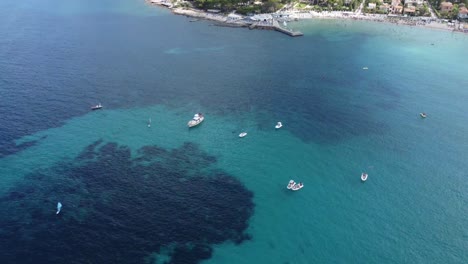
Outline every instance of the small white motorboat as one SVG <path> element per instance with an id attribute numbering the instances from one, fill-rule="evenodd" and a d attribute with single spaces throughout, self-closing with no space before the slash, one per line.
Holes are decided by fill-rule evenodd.
<path id="1" fill-rule="evenodd" d="M 366 173 L 362 173 L 361 175 L 361 179 L 364 183 L 367 179 L 368 177 L 368 174 Z"/>
<path id="2" fill-rule="evenodd" d="M 189 128 L 196 126 L 202 122 L 203 122 L 204 118 L 203 114 L 202 113 L 198 113 L 196 114 L 195 114 L 193 118 L 189 121 L 187 125 L 188 125 Z"/>
<path id="3" fill-rule="evenodd" d="M 361 69 L 365 70 L 368 70 L 368 67 L 364 67 Z"/>
<path id="4" fill-rule="evenodd" d="M 151 127 L 151 118 L 149 118 L 148 125 L 148 127 Z"/>
<path id="5" fill-rule="evenodd" d="M 277 129 L 281 128 L 283 126 L 281 122 L 277 122 L 277 125 L 274 127 Z"/>
<path id="6" fill-rule="evenodd" d="M 291 190 L 296 191 L 301 189 L 305 186 L 304 185 L 303 183 L 296 183 L 296 184 L 292 186 Z"/>
<path id="7" fill-rule="evenodd" d="M 423 112 L 421 114 L 420 112 L 420 116 L 423 118 L 426 118 L 427 116 L 427 114 Z"/>
<path id="8" fill-rule="evenodd" d="M 246 136 L 248 134 L 245 132 L 243 132 L 239 134 L 239 137 L 242 138 Z"/>
<path id="9" fill-rule="evenodd" d="M 287 186 L 287 189 L 292 189 L 292 187 L 296 184 L 294 180 L 290 180 Z"/>
<path id="10" fill-rule="evenodd" d="M 97 110 L 102 109 L 103 105 L 102 107 L 101 103 L 100 103 L 96 105 L 91 107 L 91 110 Z"/>
<path id="11" fill-rule="evenodd" d="M 57 204 L 57 210 L 56 214 L 59 214 L 61 210 L 62 206 L 62 205 L 59 201 Z"/>

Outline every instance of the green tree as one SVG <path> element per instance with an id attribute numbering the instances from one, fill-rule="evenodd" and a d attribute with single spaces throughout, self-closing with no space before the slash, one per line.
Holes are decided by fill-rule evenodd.
<path id="1" fill-rule="evenodd" d="M 451 18 L 453 19 L 457 19 L 457 18 L 459 11 L 459 7 L 456 3 L 453 7 L 453 8 L 451 12 Z"/>
<path id="2" fill-rule="evenodd" d="M 271 13 L 277 11 L 280 5 L 278 1 L 279 0 L 269 0 L 265 2 L 264 2 L 261 8 L 261 11 L 264 13 Z"/>

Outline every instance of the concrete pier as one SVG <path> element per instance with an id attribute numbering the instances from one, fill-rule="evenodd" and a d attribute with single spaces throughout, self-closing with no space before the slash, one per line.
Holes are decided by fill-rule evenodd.
<path id="1" fill-rule="evenodd" d="M 265 22 L 258 22 L 254 23 L 249 26 L 249 29 L 253 29 L 257 28 L 259 29 L 274 30 L 283 33 L 292 37 L 304 36 L 303 35 L 303 33 L 298 31 L 294 31 L 280 26 L 280 25 L 277 20 L 273 20 L 273 22 L 271 23 L 266 24 Z"/>
<path id="2" fill-rule="evenodd" d="M 294 31 L 280 26 L 280 25 L 277 20 L 273 20 L 273 26 L 276 31 L 286 34 L 293 37 L 302 36 L 303 36 L 303 33 L 299 31 Z"/>

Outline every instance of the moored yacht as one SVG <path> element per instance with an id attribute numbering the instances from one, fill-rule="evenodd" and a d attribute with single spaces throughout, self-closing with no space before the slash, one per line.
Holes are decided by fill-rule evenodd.
<path id="1" fill-rule="evenodd" d="M 423 118 L 426 118 L 427 116 L 427 114 L 423 112 L 421 114 L 420 112 L 420 116 Z"/>
<path id="2" fill-rule="evenodd" d="M 283 126 L 281 122 L 277 122 L 277 125 L 274 127 L 277 129 L 281 128 Z"/>
<path id="3" fill-rule="evenodd" d="M 239 137 L 242 138 L 246 136 L 248 134 L 245 132 L 243 132 L 239 134 Z"/>
<path id="4" fill-rule="evenodd" d="M 196 126 L 202 122 L 203 122 L 204 118 L 204 117 L 202 113 L 199 113 L 195 114 L 193 118 L 189 121 L 187 125 L 189 126 L 187 127 L 192 127 Z"/>

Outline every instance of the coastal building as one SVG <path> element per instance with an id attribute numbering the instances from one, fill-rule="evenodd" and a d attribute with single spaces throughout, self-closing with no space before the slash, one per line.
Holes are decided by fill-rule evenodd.
<path id="1" fill-rule="evenodd" d="M 416 11 L 416 7 L 414 6 L 409 6 L 405 8 L 404 9 L 404 14 L 413 15 L 414 15 Z"/>
<path id="2" fill-rule="evenodd" d="M 391 12 L 395 14 L 401 14 L 403 10 L 403 6 L 399 5 L 395 6 L 391 6 Z"/>
<path id="3" fill-rule="evenodd" d="M 376 3 L 369 3 L 368 5 L 368 9 L 375 9 L 376 7 Z"/>
<path id="4" fill-rule="evenodd" d="M 443 11 L 447 12 L 450 12 L 453 8 L 453 4 L 450 2 L 442 2 L 440 5 L 440 11 L 445 12 Z"/>
<path id="5" fill-rule="evenodd" d="M 458 18 L 463 19 L 468 19 L 468 9 L 464 6 L 459 9 Z"/>
<path id="6" fill-rule="evenodd" d="M 392 0 L 391 3 L 390 7 L 389 8 L 390 12 L 394 14 L 401 14 L 403 9 L 403 6 L 401 4 L 401 0 Z"/>
<path id="7" fill-rule="evenodd" d="M 411 5 L 416 6 L 418 7 L 423 5 L 424 1 L 422 0 L 406 0 L 405 3 L 406 4 L 409 6 Z"/>
<path id="8" fill-rule="evenodd" d="M 227 16 L 227 21 L 232 22 L 237 21 L 242 19 L 244 18 L 240 15 L 238 15 L 236 14 L 232 13 Z"/>
<path id="9" fill-rule="evenodd" d="M 380 4 L 379 9 L 384 12 L 389 12 L 390 6 L 389 4 L 385 3 L 381 5 Z"/>
<path id="10" fill-rule="evenodd" d="M 256 14 L 258 15 L 251 16 L 250 19 L 254 21 L 268 21 L 273 20 L 273 18 L 271 14 Z"/>

